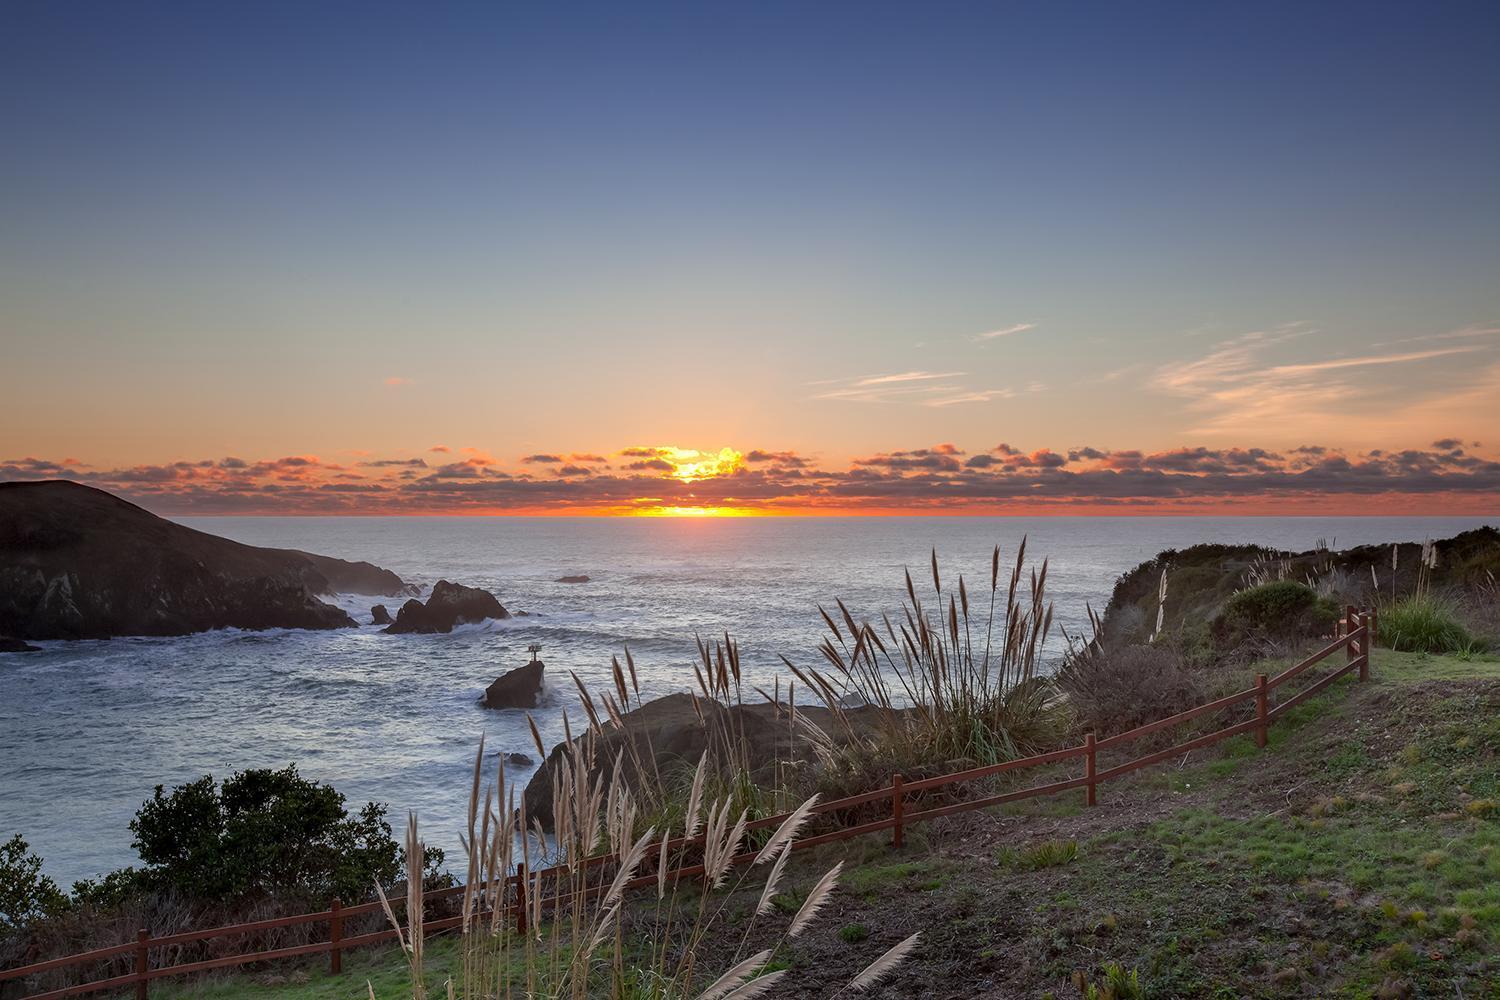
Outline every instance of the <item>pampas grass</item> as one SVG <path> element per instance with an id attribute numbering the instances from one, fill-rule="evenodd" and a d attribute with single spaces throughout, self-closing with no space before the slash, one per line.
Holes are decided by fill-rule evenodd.
<path id="1" fill-rule="evenodd" d="M 782 943 L 807 934 L 836 891 L 843 862 L 822 873 L 773 944 L 743 958 L 756 919 L 767 916 L 799 834 L 816 807 L 816 796 L 794 808 L 758 850 L 746 853 L 747 813 L 728 798 L 710 800 L 689 809 L 678 838 L 669 830 L 639 829 L 641 814 L 618 760 L 606 771 L 590 770 L 585 748 L 567 747 L 553 805 L 557 831 L 551 843 L 529 828 L 500 767 L 492 783 L 484 781 L 482 741 L 471 777 L 467 829 L 460 838 L 469 859 L 461 914 L 462 948 L 455 975 L 439 991 L 456 1000 L 497 1000 L 502 997 L 581 1000 L 597 996 L 636 1000 L 729 1000 L 763 995 L 779 982 L 785 970 L 764 971 Z M 376 890 L 409 965 L 412 1000 L 426 1000 L 424 897 L 420 859 L 425 855 L 414 813 L 407 818 L 406 849 L 409 860 L 405 926 L 381 886 Z M 727 900 L 768 863 L 770 867 L 738 950 L 726 944 Z M 913 937 L 874 961 L 846 989 L 861 990 L 889 972 L 916 942 Z M 518 859 L 525 867 L 527 932 L 516 932 L 513 870 Z M 729 966 L 704 986 L 703 956 L 716 953 Z M 643 881 L 654 889 L 645 900 L 632 900 L 630 888 Z M 649 857 L 659 868 L 642 880 L 640 870 Z M 547 879 L 539 866 L 552 863 Z M 698 775 L 712 767 L 700 761 Z M 623 914 L 631 912 L 630 933 Z"/>
<path id="2" fill-rule="evenodd" d="M 1007 573 L 1002 574 L 1000 547 L 992 549 L 989 592 L 972 601 L 966 579 L 958 577 L 956 587 L 945 588 L 935 550 L 931 562 L 931 604 L 919 592 L 909 570 L 905 577 L 906 598 L 895 621 L 885 614 L 877 626 L 857 619 L 842 600 L 836 602 L 837 616 L 820 609 L 828 634 L 820 647 L 824 668 L 803 668 L 783 659 L 802 684 L 813 691 L 830 711 L 839 730 L 832 771 L 845 770 L 843 786 L 862 789 L 896 770 L 962 761 L 990 764 L 1056 745 L 1064 735 L 1066 718 L 1054 685 L 1037 670 L 1051 630 L 1054 609 L 1046 596 L 1048 565 L 1028 567 L 1024 538 Z M 847 706 L 851 700 L 874 711 L 858 713 Z"/>

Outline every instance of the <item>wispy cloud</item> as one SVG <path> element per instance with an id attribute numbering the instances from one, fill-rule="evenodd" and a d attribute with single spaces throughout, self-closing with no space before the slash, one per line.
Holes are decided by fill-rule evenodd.
<path id="1" fill-rule="evenodd" d="M 391 376 L 384 379 L 384 385 L 391 387 L 397 387 L 411 384 L 411 379 L 400 376 Z"/>
<path id="2" fill-rule="evenodd" d="M 967 374 L 966 372 L 944 372 L 938 373 L 922 371 L 910 371 L 902 373 L 867 376 L 854 381 L 856 386 L 870 386 L 910 382 L 914 382 L 961 377 Z"/>
<path id="3" fill-rule="evenodd" d="M 813 394 L 813 399 L 862 403 L 906 403 L 911 405 L 940 408 L 968 403 L 980 403 L 1012 397 L 1016 393 L 1010 388 L 978 388 L 963 381 L 969 373 L 961 371 L 935 372 L 920 370 L 825 380 L 808 384 L 823 387 L 823 391 Z"/>
<path id="4" fill-rule="evenodd" d="M 962 404 L 987 402 L 997 399 L 1011 399 L 1015 394 L 1014 390 L 1007 388 L 997 389 L 966 391 L 952 395 L 934 398 L 926 400 L 923 405 L 930 407 L 939 408 Z"/>
<path id="5" fill-rule="evenodd" d="M 981 343 L 1035 329 L 1037 324 L 1026 322 L 992 330 L 975 335 L 974 340 Z"/>
<path id="6" fill-rule="evenodd" d="M 1194 434 L 1292 434 L 1308 426 L 1319 426 L 1363 440 L 1399 429 L 1402 414 L 1414 413 L 1434 398 L 1464 392 L 1489 365 L 1456 364 L 1443 360 L 1497 351 L 1498 343 L 1474 343 L 1417 350 L 1380 351 L 1302 361 L 1277 361 L 1273 358 L 1292 342 L 1318 332 L 1302 324 L 1288 324 L 1270 331 L 1259 331 L 1222 341 L 1201 357 L 1159 367 L 1149 382 L 1154 389 L 1183 398 L 1199 420 L 1185 431 Z M 1411 374 L 1400 381 L 1361 374 L 1365 368 L 1411 366 Z M 1466 337 L 1481 336 L 1478 330 L 1453 331 Z"/>

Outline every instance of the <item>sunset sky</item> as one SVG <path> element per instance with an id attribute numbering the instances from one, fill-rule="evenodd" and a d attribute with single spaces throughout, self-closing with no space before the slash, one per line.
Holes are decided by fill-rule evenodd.
<path id="1" fill-rule="evenodd" d="M 1158 511 L 1500 513 L 1500 5 L 1478 4 L 821 4 L 548 5 L 47 3 L 0 8 L 0 479 L 67 477 L 101 485 L 166 513 L 537 513 Z"/>

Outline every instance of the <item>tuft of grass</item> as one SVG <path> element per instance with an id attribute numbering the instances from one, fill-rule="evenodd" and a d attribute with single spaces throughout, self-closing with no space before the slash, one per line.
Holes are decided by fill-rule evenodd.
<path id="1" fill-rule="evenodd" d="M 1444 599 L 1425 593 L 1407 597 L 1380 607 L 1378 621 L 1378 641 L 1398 651 L 1433 653 L 1453 653 L 1462 652 L 1471 657 L 1479 650 L 1474 638 L 1458 619 L 1453 605 Z"/>
<path id="2" fill-rule="evenodd" d="M 996 853 L 996 859 L 1001 867 L 1031 870 L 1038 870 L 1066 865 L 1074 861 L 1078 855 L 1078 845 L 1076 840 L 1048 841 L 1020 851 L 1010 848 L 1001 848 Z"/>
<path id="3" fill-rule="evenodd" d="M 838 933 L 839 937 L 847 943 L 857 943 L 869 937 L 870 933 L 869 929 L 866 925 L 859 923 L 852 923 L 841 928 Z"/>

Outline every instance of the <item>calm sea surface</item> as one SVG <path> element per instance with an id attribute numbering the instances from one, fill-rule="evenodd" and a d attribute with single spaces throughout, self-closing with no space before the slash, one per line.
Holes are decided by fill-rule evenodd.
<path id="1" fill-rule="evenodd" d="M 393 818 L 416 809 L 429 841 L 455 852 L 474 748 L 483 732 L 491 749 L 535 753 L 521 712 L 490 712 L 475 705 L 482 688 L 499 673 L 525 662 L 527 644 L 541 643 L 550 686 L 544 707 L 534 714 L 549 744 L 561 738 L 561 709 L 575 705 L 568 670 L 596 689 L 608 685 L 610 655 L 630 645 L 647 698 L 691 687 L 695 634 L 736 636 L 748 668 L 768 685 L 783 653 L 798 664 L 813 664 L 821 627 L 817 606 L 842 596 L 858 616 L 896 610 L 903 594 L 903 565 L 930 588 L 929 549 L 937 548 L 946 575 L 988 582 L 989 549 L 997 542 L 1008 560 L 1025 534 L 1033 557 L 1050 556 L 1049 590 L 1062 626 L 1081 630 L 1087 601 L 1102 609 L 1117 576 L 1163 549 L 1216 540 L 1305 550 L 1324 537 L 1342 546 L 1446 536 L 1484 522 L 1465 518 L 1058 518 L 722 519 L 330 518 L 198 518 L 182 523 L 251 544 L 296 548 L 377 563 L 426 588 L 444 578 L 493 590 L 510 610 L 529 610 L 535 617 L 466 626 L 446 636 L 390 636 L 369 627 L 328 632 L 217 632 L 182 638 L 43 643 L 42 653 L 0 656 L 0 840 L 21 832 L 62 883 L 133 863 L 128 822 L 154 785 L 296 762 L 306 775 L 333 783 L 356 805 L 370 799 L 390 803 Z M 345 598 L 339 602 L 364 623 L 374 598 Z M 564 574 L 588 574 L 592 582 L 574 586 L 552 582 Z"/>

